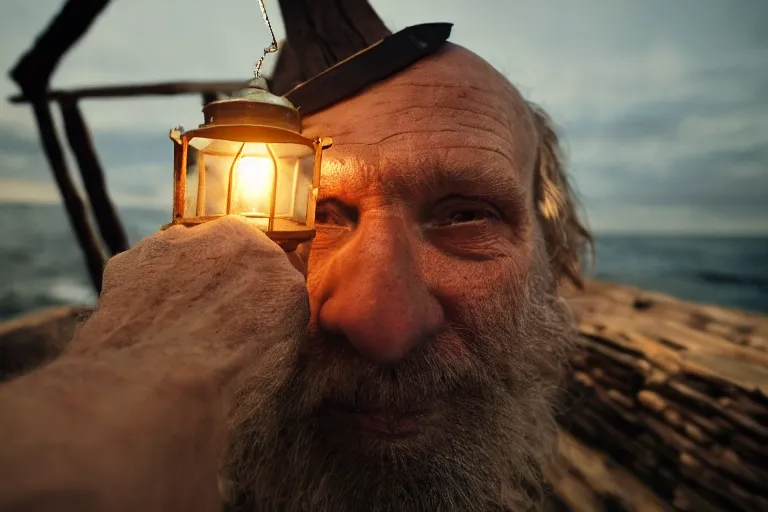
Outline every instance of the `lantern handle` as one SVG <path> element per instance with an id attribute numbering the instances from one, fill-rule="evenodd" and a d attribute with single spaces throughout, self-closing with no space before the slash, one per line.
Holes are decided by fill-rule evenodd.
<path id="1" fill-rule="evenodd" d="M 262 15 L 266 25 L 269 30 L 272 38 L 272 42 L 269 47 L 264 48 L 264 52 L 257 64 L 255 72 L 255 78 L 257 79 L 261 78 L 261 69 L 264 59 L 268 53 L 273 53 L 278 51 L 278 46 L 275 35 L 273 30 L 268 16 L 265 7 L 263 0 L 259 0 L 259 4 Z"/>

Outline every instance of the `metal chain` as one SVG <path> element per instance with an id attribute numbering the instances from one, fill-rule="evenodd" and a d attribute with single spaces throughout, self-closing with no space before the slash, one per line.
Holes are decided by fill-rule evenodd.
<path id="1" fill-rule="evenodd" d="M 264 60 L 267 54 L 272 53 L 278 51 L 278 45 L 268 16 L 265 8 L 263 0 L 259 0 L 259 3 L 262 15 L 272 37 L 272 42 L 270 46 L 264 49 L 264 52 L 262 56 L 259 60 L 256 67 L 255 76 L 257 79 L 261 77 L 260 71 Z"/>

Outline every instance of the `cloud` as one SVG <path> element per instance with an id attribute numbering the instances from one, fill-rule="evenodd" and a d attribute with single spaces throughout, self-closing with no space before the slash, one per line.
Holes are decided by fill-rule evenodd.
<path id="1" fill-rule="evenodd" d="M 763 0 L 741 0 L 737 6 L 717 0 L 651 0 L 633 3 L 596 0 L 587 3 L 493 0 L 478 1 L 446 0 L 442 3 L 371 0 L 373 7 L 393 31 L 418 22 L 454 21 L 452 40 L 479 53 L 511 80 L 530 99 L 544 106 L 560 125 L 574 181 L 595 229 L 617 231 L 675 230 L 768 233 L 768 210 L 761 198 L 768 195 L 768 34 L 768 4 Z M 81 43 L 68 55 L 54 77 L 55 87 L 189 79 L 246 79 L 269 39 L 255 1 L 229 0 L 225 3 L 207 2 L 136 0 L 112 3 Z M 168 128 L 180 124 L 189 127 L 200 123 L 200 99 L 189 97 L 84 102 L 83 107 L 117 201 L 167 202 L 171 156 Z M 0 178 L 40 183 L 49 179 L 29 108 L 0 105 Z M 60 0 L 45 0 L 32 5 L 22 0 L 6 0 L 1 25 L 0 66 L 7 69 L 60 6 Z M 283 35 L 277 0 L 266 1 L 278 38 Z M 0 80 L 0 96 L 16 92 L 11 82 Z"/>
<path id="2" fill-rule="evenodd" d="M 23 202 L 48 204 L 57 202 L 60 198 L 58 191 L 52 181 L 44 182 L 33 181 L 24 179 L 17 179 L 0 177 L 0 202 L 12 202 L 10 203 Z"/>

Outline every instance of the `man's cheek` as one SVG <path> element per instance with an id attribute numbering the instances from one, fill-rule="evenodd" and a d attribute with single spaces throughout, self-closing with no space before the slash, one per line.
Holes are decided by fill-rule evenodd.
<path id="1" fill-rule="evenodd" d="M 531 265 L 530 253 L 522 249 L 515 249 L 508 257 L 478 261 L 451 257 L 440 254 L 429 254 L 424 259 L 422 275 L 429 289 L 442 300 L 460 303 L 469 310 L 487 303 L 500 300 L 508 301 L 509 307 L 514 307 L 518 297 L 523 297 Z"/>

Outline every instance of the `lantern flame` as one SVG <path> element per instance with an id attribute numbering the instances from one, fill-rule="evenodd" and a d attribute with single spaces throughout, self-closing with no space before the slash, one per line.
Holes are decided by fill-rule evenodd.
<path id="1" fill-rule="evenodd" d="M 271 158 L 246 156 L 239 159 L 234 173 L 233 194 L 233 213 L 262 216 L 268 217 L 270 213 L 275 176 L 275 167 Z"/>

